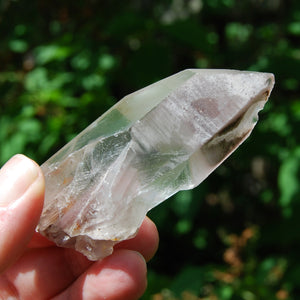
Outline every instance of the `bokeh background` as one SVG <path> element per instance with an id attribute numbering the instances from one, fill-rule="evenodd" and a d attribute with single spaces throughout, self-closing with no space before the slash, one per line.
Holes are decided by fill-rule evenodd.
<path id="1" fill-rule="evenodd" d="M 149 263 L 148 288 L 142 299 L 164 300 L 225 299 L 243 299 L 247 300 L 266 299 L 300 299 L 300 256 L 299 252 L 300 214 L 299 184 L 300 160 L 300 0 L 166 0 L 99 1 L 95 0 L 61 1 L 0 0 L 0 165 L 16 153 L 23 153 L 41 163 L 122 97 L 140 88 L 186 68 L 227 68 L 273 72 L 276 78 L 275 88 L 255 130 L 249 139 L 221 166 L 195 190 L 181 192 L 150 212 L 150 216 L 157 224 L 161 238 L 160 247 L 155 258 Z"/>

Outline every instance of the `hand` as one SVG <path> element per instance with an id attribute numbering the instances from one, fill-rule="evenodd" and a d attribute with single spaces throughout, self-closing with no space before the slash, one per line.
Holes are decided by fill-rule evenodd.
<path id="1" fill-rule="evenodd" d="M 147 284 L 146 275 L 146 263 L 154 254 L 158 245 L 158 234 L 154 223 L 146 217 L 136 237 L 116 245 L 115 249 L 112 255 L 100 261 L 94 262 L 87 260 L 84 256 L 72 249 L 59 248 L 35 231 L 42 210 L 44 193 L 44 178 L 38 165 L 31 160 L 22 155 L 16 155 L 4 165 L 0 172 L 0 299 L 97 299 L 138 299 L 144 292 Z"/>

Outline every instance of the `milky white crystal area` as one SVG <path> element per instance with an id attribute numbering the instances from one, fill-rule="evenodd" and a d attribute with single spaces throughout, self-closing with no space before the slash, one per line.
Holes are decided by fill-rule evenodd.
<path id="1" fill-rule="evenodd" d="M 273 74 L 228 70 L 191 69 L 183 71 L 127 96 L 109 110 L 42 165 L 46 181 L 46 193 L 44 207 L 38 228 L 39 232 L 60 246 L 74 248 L 92 260 L 103 258 L 113 252 L 113 245 L 120 241 L 134 237 L 148 211 L 178 191 L 193 188 L 206 178 L 250 134 L 258 119 L 258 111 L 262 109 L 274 85 Z"/>

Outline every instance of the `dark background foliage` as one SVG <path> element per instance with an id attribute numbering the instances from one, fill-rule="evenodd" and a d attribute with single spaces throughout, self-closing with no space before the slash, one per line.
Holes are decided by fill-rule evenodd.
<path id="1" fill-rule="evenodd" d="M 179 193 L 149 213 L 160 230 L 161 242 L 157 255 L 149 264 L 149 286 L 143 299 L 212 299 L 299 299 L 300 287 L 299 231 L 300 225 L 299 186 L 300 154 L 299 138 L 300 106 L 300 2 L 296 0 L 221 0 L 95 1 L 48 1 L 0 0 L 0 165 L 16 153 L 23 153 L 41 163 L 122 97 L 157 80 L 187 68 L 229 68 L 273 72 L 276 78 L 276 86 L 265 109 L 260 115 L 261 120 L 251 136 L 233 155 L 196 189 Z"/>

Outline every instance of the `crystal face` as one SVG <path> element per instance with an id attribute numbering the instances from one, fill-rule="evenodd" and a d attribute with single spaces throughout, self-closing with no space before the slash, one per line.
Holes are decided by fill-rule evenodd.
<path id="1" fill-rule="evenodd" d="M 92 260 L 100 259 L 112 253 L 114 243 L 134 237 L 148 211 L 178 191 L 193 188 L 199 184 L 247 138 L 258 120 L 258 111 L 262 109 L 274 85 L 273 74 L 230 70 L 191 69 L 180 72 L 125 97 L 48 160 L 42 166 L 46 181 L 46 193 L 43 211 L 38 227 L 39 232 L 60 246 L 74 248 Z"/>

